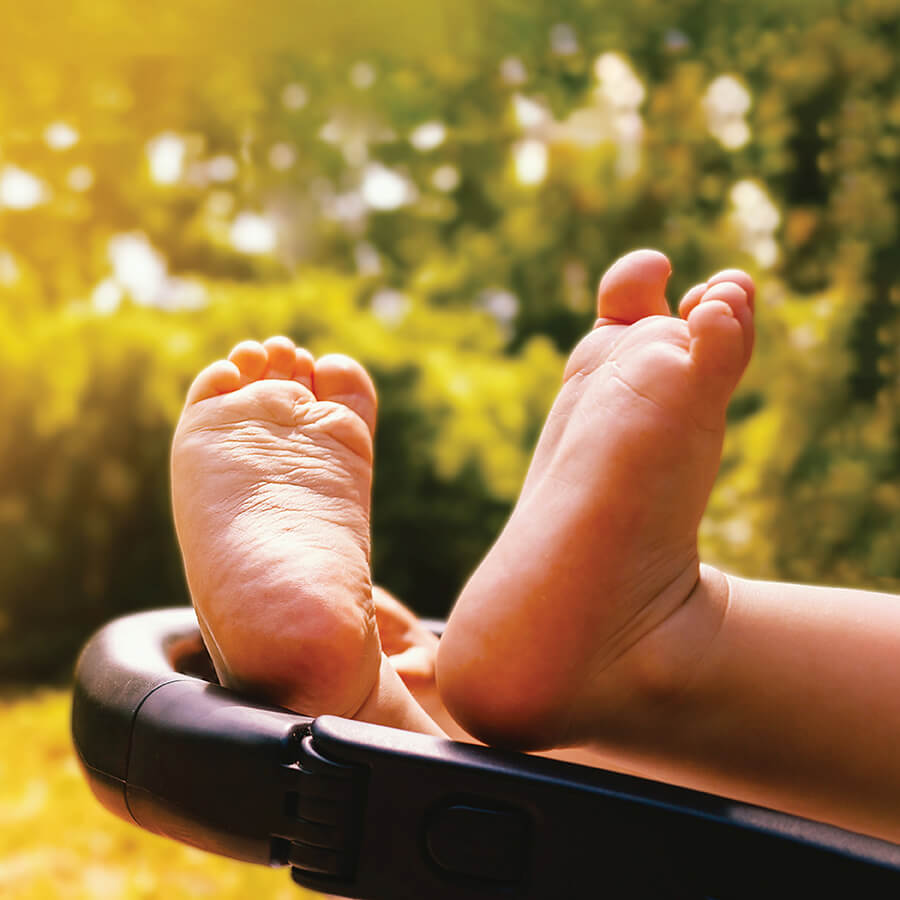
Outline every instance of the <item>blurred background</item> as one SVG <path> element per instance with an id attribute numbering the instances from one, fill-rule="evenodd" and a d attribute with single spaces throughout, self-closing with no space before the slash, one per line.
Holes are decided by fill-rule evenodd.
<path id="1" fill-rule="evenodd" d="M 0 43 L 0 550 L 0 894 L 21 897 L 301 896 L 285 875 L 222 862 L 120 825 L 86 795 L 67 742 L 67 685 L 79 646 L 100 623 L 130 610 L 189 602 L 170 518 L 167 461 L 172 430 L 192 375 L 241 339 L 283 333 L 316 352 L 342 351 L 358 357 L 372 371 L 381 396 L 373 521 L 375 578 L 424 615 L 442 616 L 509 513 L 571 344 L 591 325 L 595 284 L 611 260 L 637 246 L 657 247 L 674 261 L 670 300 L 721 267 L 744 266 L 759 280 L 757 357 L 732 404 L 724 464 L 701 534 L 703 558 L 750 577 L 900 590 L 900 234 L 900 0 L 630 0 L 459 0 L 314 3 L 309 0 L 188 0 L 161 10 L 116 0 L 31 0 L 25 9 L 7 8 Z"/>

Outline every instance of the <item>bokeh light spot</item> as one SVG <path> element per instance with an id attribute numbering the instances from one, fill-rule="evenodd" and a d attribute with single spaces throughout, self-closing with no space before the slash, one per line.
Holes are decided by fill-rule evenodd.
<path id="1" fill-rule="evenodd" d="M 778 258 L 778 245 L 773 237 L 781 222 L 781 214 L 761 185 L 751 179 L 743 179 L 732 186 L 729 196 L 732 205 L 731 220 L 737 231 L 739 243 L 742 249 L 752 254 L 761 267 L 768 268 L 774 265 Z"/>
<path id="2" fill-rule="evenodd" d="M 95 184 L 95 178 L 93 170 L 88 165 L 79 165 L 72 168 L 67 175 L 66 182 L 70 189 L 77 192 L 84 192 L 89 190 Z"/>
<path id="3" fill-rule="evenodd" d="M 374 66 L 369 62 L 361 61 L 354 64 L 350 71 L 350 80 L 352 85 L 356 88 L 362 90 L 368 89 L 375 83 L 376 77 L 376 72 Z"/>
<path id="4" fill-rule="evenodd" d="M 276 171 L 285 171 L 291 168 L 295 164 L 297 156 L 295 148 L 290 143 L 284 142 L 278 142 L 271 147 L 268 154 L 269 165 Z"/>
<path id="5" fill-rule="evenodd" d="M 536 185 L 541 183 L 546 177 L 548 170 L 548 152 L 546 144 L 542 141 L 535 139 L 527 139 L 517 143 L 513 149 L 516 177 L 523 185 Z"/>
<path id="6" fill-rule="evenodd" d="M 436 120 L 423 123 L 417 127 L 411 132 L 409 140 L 412 146 L 420 152 L 427 152 L 437 148 L 443 143 L 446 137 L 446 128 L 442 122 Z"/>
<path id="7" fill-rule="evenodd" d="M 309 98 L 308 91 L 304 85 L 297 83 L 289 83 L 282 89 L 281 100 L 283 105 L 287 110 L 296 111 L 307 105 Z"/>
<path id="8" fill-rule="evenodd" d="M 163 256 L 150 243 L 145 234 L 119 234 L 109 240 L 108 254 L 113 270 L 115 281 L 140 305 L 151 305 L 161 294 L 167 278 L 167 265 Z"/>
<path id="9" fill-rule="evenodd" d="M 77 144 L 80 136 L 76 130 L 65 122 L 60 121 L 53 123 L 46 128 L 44 135 L 45 141 L 50 148 L 54 150 L 61 151 L 67 150 Z"/>
<path id="10" fill-rule="evenodd" d="M 113 277 L 102 280 L 94 289 L 91 298 L 91 302 L 95 311 L 102 314 L 110 314 L 116 311 L 119 307 L 123 298 L 123 290 Z"/>
<path id="11" fill-rule="evenodd" d="M 721 75 L 711 82 L 704 95 L 703 102 L 709 131 L 726 149 L 735 150 L 745 145 L 749 140 L 751 135 L 749 127 L 744 119 L 751 106 L 752 98 L 746 87 L 733 75 Z"/>
<path id="12" fill-rule="evenodd" d="M 172 185 L 180 180 L 184 167 L 186 148 L 186 143 L 181 137 L 173 133 L 164 133 L 151 140 L 147 145 L 147 154 L 151 178 L 160 185 Z"/>
<path id="13" fill-rule="evenodd" d="M 385 324 L 392 325 L 399 324 L 405 317 L 410 307 L 410 301 L 408 296 L 401 292 L 390 288 L 383 288 L 375 293 L 371 300 L 372 313 Z"/>
<path id="14" fill-rule="evenodd" d="M 368 165 L 364 172 L 361 188 L 362 196 L 365 202 L 370 208 L 381 211 L 389 211 L 397 209 L 414 201 L 417 194 L 414 186 L 405 176 L 378 163 Z"/>
<path id="15" fill-rule="evenodd" d="M 217 183 L 226 183 L 234 180 L 238 173 L 238 165 L 236 161 L 232 156 L 225 154 L 219 154 L 209 159 L 206 163 L 205 169 L 206 175 L 210 181 Z"/>
<path id="16" fill-rule="evenodd" d="M 20 271 L 14 256 L 10 252 L 6 251 L 0 250 L 0 284 L 8 286 L 16 283 L 20 277 Z"/>
<path id="17" fill-rule="evenodd" d="M 431 184 L 438 190 L 445 192 L 452 192 L 459 186 L 461 179 L 460 173 L 456 166 L 449 164 L 444 164 L 435 169 L 431 176 Z"/>
<path id="18" fill-rule="evenodd" d="M 500 75 L 502 80 L 508 85 L 517 86 L 526 82 L 528 77 L 527 70 L 523 62 L 518 57 L 507 57 L 500 63 Z"/>
<path id="19" fill-rule="evenodd" d="M 0 206 L 15 210 L 26 210 L 34 208 L 47 200 L 49 193 L 45 185 L 38 177 L 27 171 L 11 165 L 9 165 L 0 170 Z"/>
<path id="20" fill-rule="evenodd" d="M 250 255 L 261 255 L 271 253 L 275 248 L 277 241 L 277 236 L 274 224 L 267 218 L 259 214 L 245 211 L 239 214 L 232 224 L 230 231 L 230 238 L 232 246 L 240 252 Z"/>
<path id="21" fill-rule="evenodd" d="M 548 124 L 552 118 L 549 110 L 541 103 L 521 94 L 516 94 L 513 99 L 514 114 L 519 125 L 523 130 L 533 130 L 541 128 Z"/>
<path id="22" fill-rule="evenodd" d="M 550 31 L 550 43 L 552 52 L 557 55 L 562 56 L 568 56 L 576 54 L 579 49 L 576 33 L 570 24 L 560 23 L 553 26 Z"/>

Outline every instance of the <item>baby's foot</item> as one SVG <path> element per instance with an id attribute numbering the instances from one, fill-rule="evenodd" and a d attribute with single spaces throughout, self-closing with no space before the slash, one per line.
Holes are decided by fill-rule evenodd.
<path id="1" fill-rule="evenodd" d="M 597 325 L 576 347 L 566 367 L 563 385 L 545 425 L 518 503 L 502 534 L 462 592 L 438 649 L 438 682 L 444 702 L 461 725 L 481 739 L 529 749 L 593 741 L 640 732 L 641 701 L 668 689 L 696 663 L 720 624 L 724 606 L 701 589 L 696 532 L 719 466 L 727 403 L 751 354 L 753 287 L 748 275 L 731 269 L 690 290 L 681 303 L 682 318 L 670 316 L 663 294 L 671 265 L 655 251 L 637 251 L 616 262 L 599 286 Z"/>
<path id="2" fill-rule="evenodd" d="M 347 357 L 332 354 L 316 359 L 286 338 L 271 338 L 263 344 L 250 341 L 239 344 L 228 357 L 203 370 L 191 386 L 173 441 L 172 476 L 174 516 L 190 590 L 207 646 L 222 683 L 310 715 L 328 713 L 421 730 L 433 730 L 381 652 L 373 604 L 369 562 L 369 511 L 376 401 L 373 384 L 362 366 Z"/>

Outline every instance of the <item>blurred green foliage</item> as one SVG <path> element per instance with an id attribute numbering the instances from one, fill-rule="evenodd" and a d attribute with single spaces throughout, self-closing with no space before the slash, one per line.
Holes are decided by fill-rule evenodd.
<path id="1" fill-rule="evenodd" d="M 441 614 L 506 517 L 569 347 L 590 324 L 593 286 L 614 257 L 639 245 L 658 246 L 674 260 L 671 298 L 720 267 L 744 265 L 760 280 L 758 355 L 733 405 L 722 475 L 701 533 L 705 557 L 751 576 L 900 588 L 900 257 L 897 212 L 900 199 L 900 0 L 762 0 L 754 4 L 692 0 L 585 0 L 354 4 L 187 2 L 150 17 L 120 0 L 38 1 L 28 13 L 7 16 L 0 86 L 0 410 L 7 425 L 0 440 L 0 677 L 65 674 L 85 633 L 117 611 L 187 601 L 167 508 L 167 447 L 185 387 L 195 372 L 239 339 L 285 332 L 315 350 L 356 354 L 374 373 L 381 397 L 374 513 L 376 577 L 426 614 Z"/>
<path id="2" fill-rule="evenodd" d="M 422 611 L 439 615 L 499 527 L 524 475 L 530 447 L 556 387 L 562 360 L 546 339 L 535 337 L 514 357 L 504 356 L 499 328 L 483 311 L 436 311 L 419 302 L 410 309 L 402 328 L 385 325 L 366 310 L 355 281 L 325 272 L 308 271 L 291 284 L 213 288 L 203 310 L 175 314 L 131 305 L 108 317 L 70 305 L 0 327 L 6 389 L 0 398 L 0 416 L 16 425 L 0 437 L 0 458 L 4 459 L 0 513 L 0 577 L 4 586 L 0 671 L 48 676 L 67 672 L 84 633 L 120 611 L 188 602 L 174 539 L 168 497 L 168 450 L 186 388 L 196 371 L 247 335 L 287 334 L 317 354 L 337 350 L 354 355 L 369 368 L 380 387 L 373 563 L 377 577 L 399 593 L 415 596 Z"/>

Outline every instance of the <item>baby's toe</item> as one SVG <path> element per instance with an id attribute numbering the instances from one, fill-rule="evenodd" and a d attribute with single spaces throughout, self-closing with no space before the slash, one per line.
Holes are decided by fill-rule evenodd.
<path id="1" fill-rule="evenodd" d="M 701 298 L 700 305 L 713 301 L 719 301 L 727 304 L 741 327 L 743 335 L 743 366 L 748 362 L 753 349 L 754 337 L 754 327 L 752 306 L 750 300 L 751 296 L 743 285 L 729 281 L 720 281 L 710 285 Z"/>
<path id="2" fill-rule="evenodd" d="M 313 355 L 306 348 L 295 348 L 295 355 L 292 379 L 302 384 L 311 390 L 314 390 L 314 373 L 315 363 Z"/>
<path id="3" fill-rule="evenodd" d="M 710 287 L 721 283 L 728 282 L 739 285 L 745 292 L 747 296 L 747 301 L 751 311 L 754 309 L 755 299 L 755 284 L 751 276 L 742 270 L 738 269 L 727 269 L 717 273 L 708 280 L 707 285 Z"/>
<path id="4" fill-rule="evenodd" d="M 289 380 L 293 378 L 296 358 L 296 349 L 293 342 L 289 338 L 282 336 L 271 337 L 262 343 L 267 355 L 267 364 L 264 373 L 265 378 L 270 379 Z"/>
<path id="5" fill-rule="evenodd" d="M 665 256 L 657 251 L 645 249 L 632 252 L 617 260 L 605 273 L 598 288 L 597 315 L 603 323 L 629 324 L 651 315 L 669 315 L 669 310 L 665 298 L 665 287 L 671 271 L 671 264 Z"/>
<path id="6" fill-rule="evenodd" d="M 597 368 L 606 360 L 614 346 L 628 331 L 629 326 L 643 319 L 654 316 L 670 316 L 664 292 L 672 265 L 663 254 L 653 250 L 643 249 L 626 254 L 611 265 L 602 278 L 598 288 L 597 303 L 597 317 L 593 331 L 580 342 L 571 355 L 563 377 L 564 382 L 577 373 L 587 374 Z"/>
<path id="7" fill-rule="evenodd" d="M 680 317 L 686 320 L 693 310 L 699 303 L 709 286 L 708 282 L 704 282 L 694 286 L 687 291 L 679 302 L 678 310 Z"/>
<path id="8" fill-rule="evenodd" d="M 730 304 L 724 299 L 712 297 L 698 304 L 689 315 L 687 322 L 690 335 L 690 355 L 701 377 L 701 387 L 712 402 L 719 401 L 723 410 L 746 364 L 746 353 L 743 329 Z"/>
<path id="9" fill-rule="evenodd" d="M 377 404 L 374 384 L 365 369 L 357 362 L 351 358 L 342 354 L 329 354 L 317 359 L 313 376 L 316 397 L 320 400 L 338 402 L 353 410 L 365 423 L 371 433 L 374 433 Z"/>
<path id="10" fill-rule="evenodd" d="M 268 364 L 268 354 L 265 348 L 260 342 L 248 340 L 237 344 L 228 356 L 228 360 L 235 364 L 240 371 L 243 383 L 248 383 L 262 378 Z"/>
<path id="11" fill-rule="evenodd" d="M 237 390 L 241 385 L 241 372 L 233 362 L 226 360 L 219 360 L 201 371 L 194 380 L 188 391 L 186 404 L 190 405 L 209 398 Z"/>

